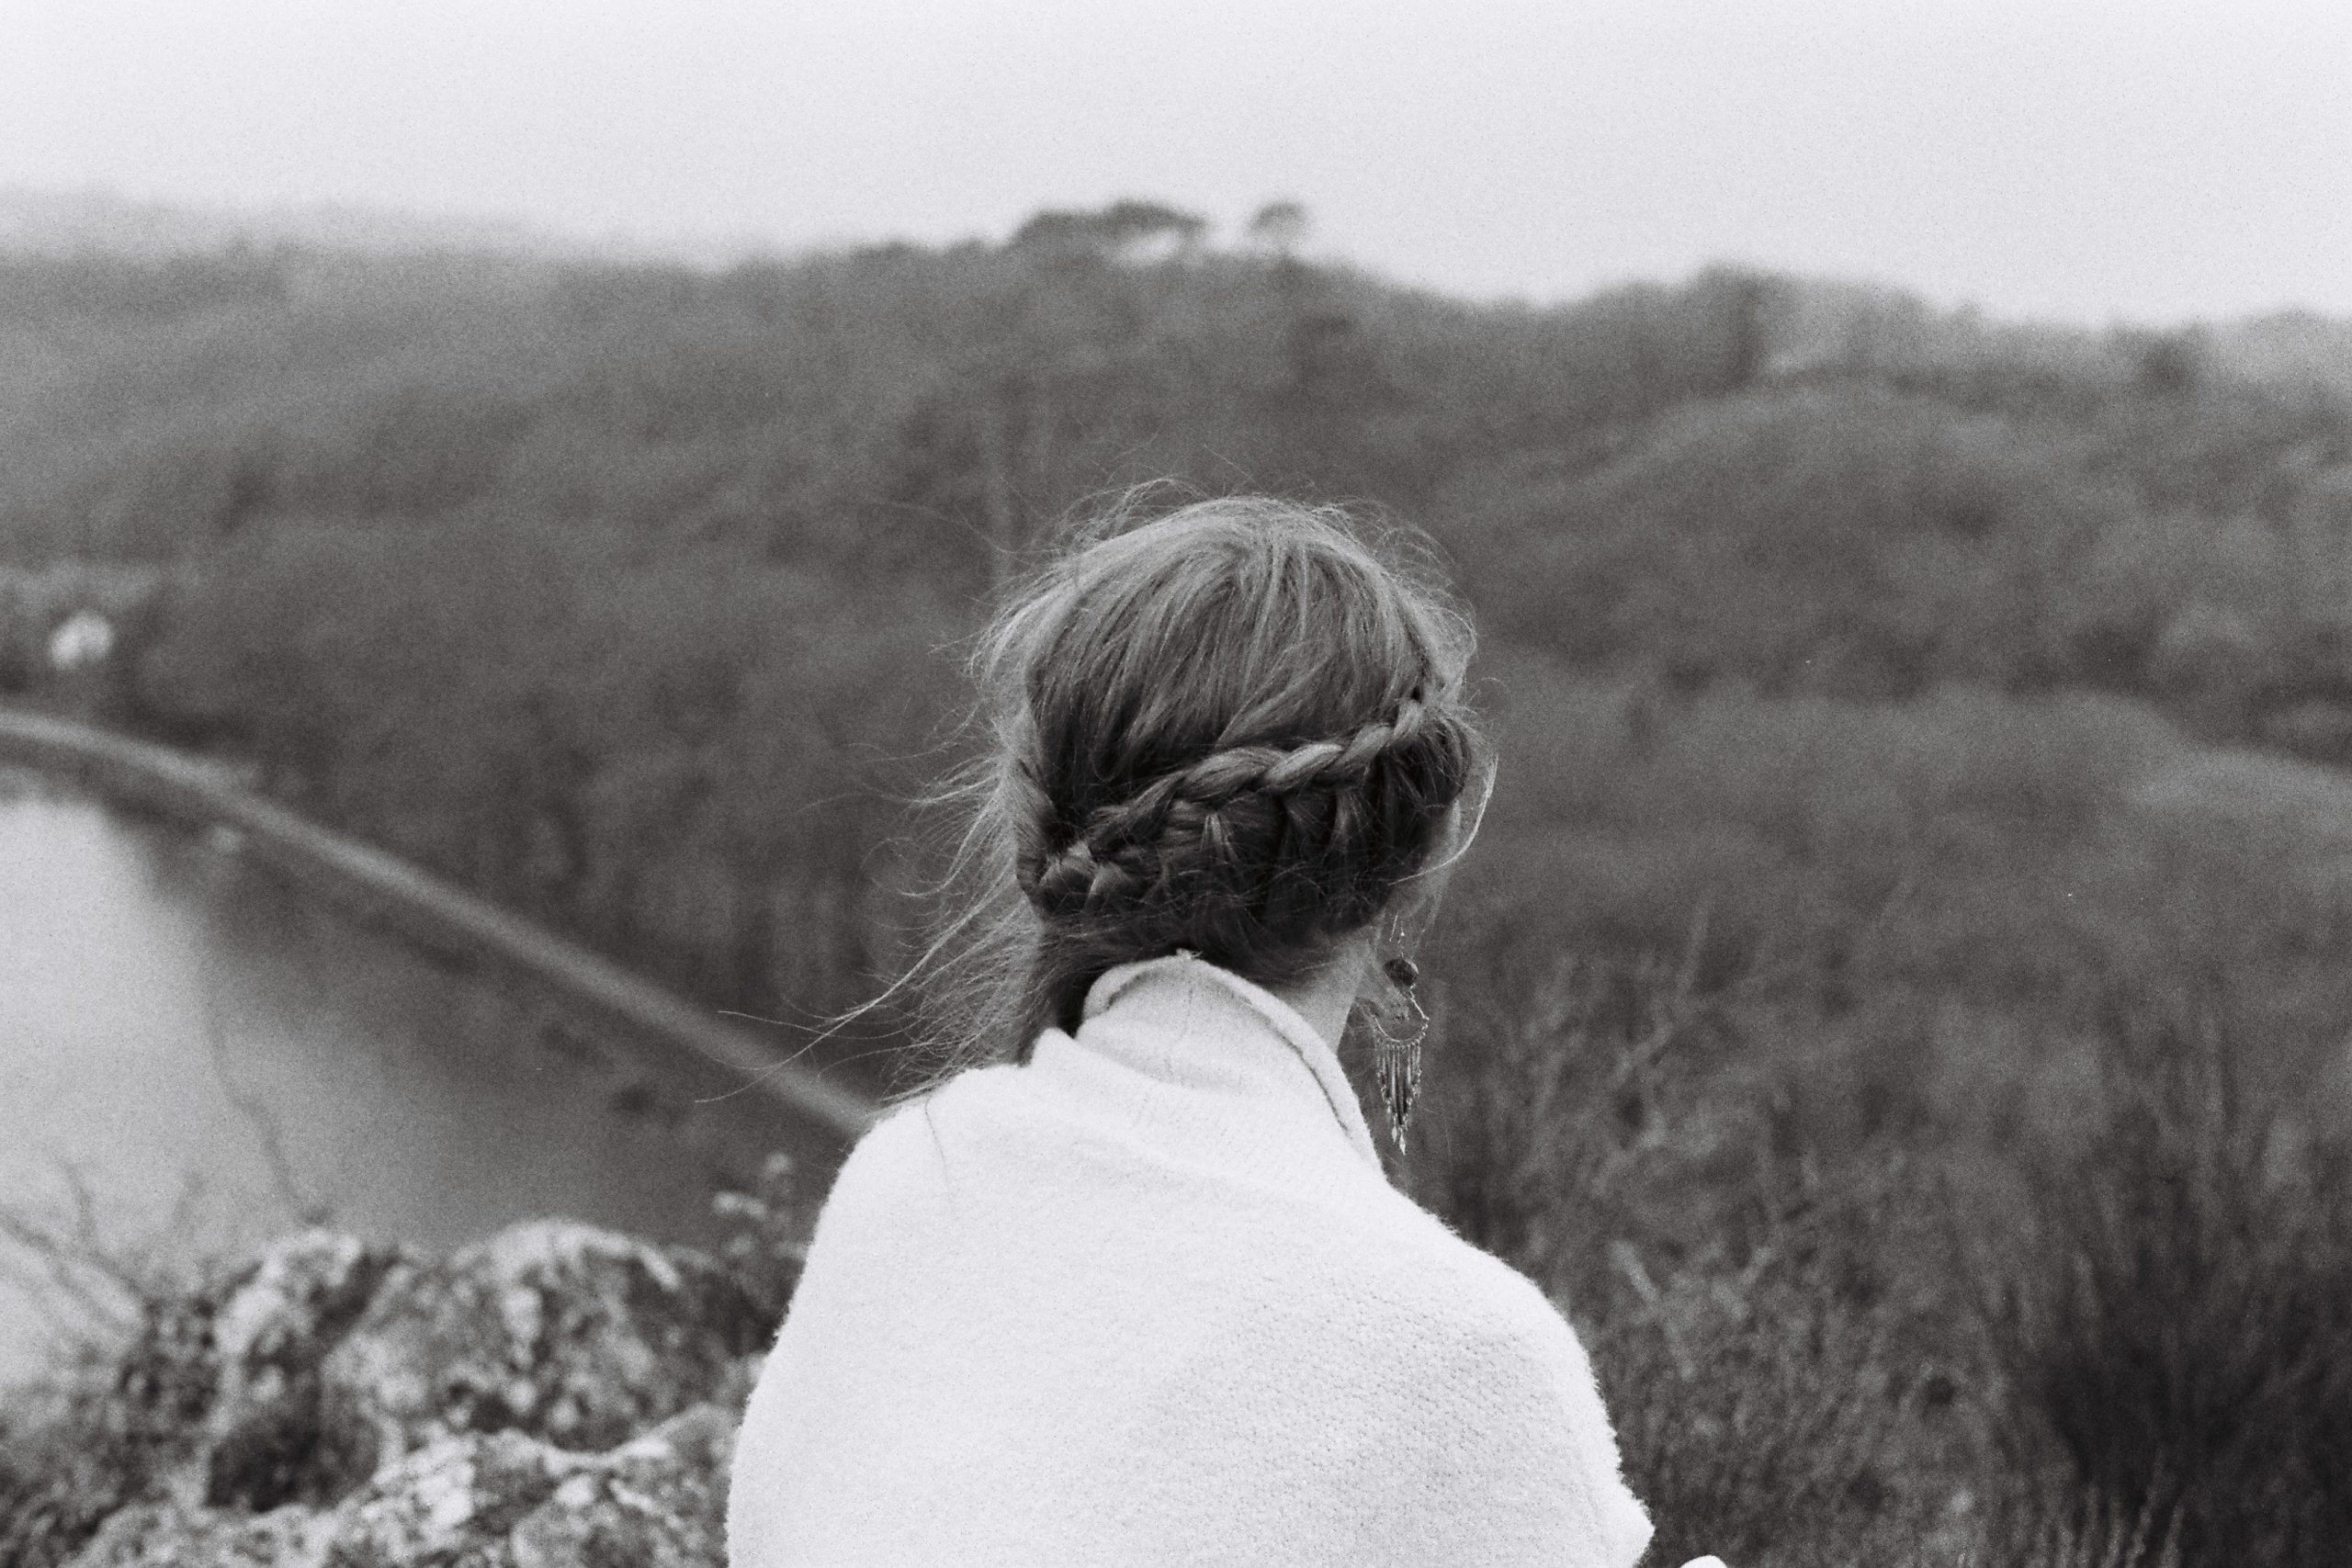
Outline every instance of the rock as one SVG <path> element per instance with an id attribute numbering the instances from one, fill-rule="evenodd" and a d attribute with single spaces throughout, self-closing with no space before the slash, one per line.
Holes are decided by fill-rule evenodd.
<path id="1" fill-rule="evenodd" d="M 728 1467 L 737 1417 L 707 1404 L 685 1412 L 564 1480 L 546 1502 L 517 1525 L 509 1542 L 515 1568 L 575 1568 L 582 1564 L 628 1563 L 639 1568 L 719 1568 L 725 1562 L 725 1512 Z"/>
<path id="2" fill-rule="evenodd" d="M 407 1269 L 397 1251 L 330 1232 L 313 1229 L 274 1243 L 220 1294 L 210 1320 L 217 1366 L 215 1399 L 205 1422 L 204 1502 L 265 1512 L 288 1502 L 327 1503 L 364 1480 L 372 1456 L 326 1430 L 322 1416 L 322 1365 L 389 1279 Z"/>
<path id="3" fill-rule="evenodd" d="M 719 1568 L 723 1564 L 726 1474 L 735 1420 L 714 1405 L 697 1405 L 604 1456 L 578 1455 L 514 1432 L 439 1438 L 385 1470 L 337 1510 L 323 1551 L 323 1568 L 580 1568 L 583 1564 L 628 1564 L 635 1568 Z"/>
<path id="4" fill-rule="evenodd" d="M 0 1520 L 0 1563 L 28 1540 L 48 1562 L 80 1544 L 71 1568 L 582 1568 L 592 1563 L 716 1568 L 724 1562 L 724 1493 L 733 1432 L 763 1356 L 773 1318 L 713 1259 L 566 1222 L 515 1225 L 440 1264 L 422 1265 L 345 1235 L 317 1230 L 280 1240 L 221 1285 L 191 1293 L 160 1314 L 109 1379 L 127 1461 L 74 1465 L 72 1449 L 14 1501 L 59 1503 L 52 1520 Z"/>
<path id="5" fill-rule="evenodd" d="M 288 1375 L 316 1368 L 341 1337 L 359 1319 L 382 1281 L 401 1261 L 396 1248 L 372 1246 L 348 1235 L 313 1229 L 285 1237 L 270 1245 L 221 1291 L 211 1318 L 214 1347 L 220 1362 L 222 1399 L 265 1400 Z"/>
<path id="6" fill-rule="evenodd" d="M 736 1417 L 713 1404 L 698 1404 L 604 1455 L 580 1455 L 515 1432 L 441 1437 L 388 1466 L 328 1513 L 294 1505 L 260 1515 L 164 1501 L 118 1511 L 68 1568 L 580 1568 L 585 1564 L 630 1564 L 634 1568 L 720 1568 L 724 1564 L 724 1491 Z"/>
<path id="7" fill-rule="evenodd" d="M 511 1562 L 506 1542 L 514 1527 L 550 1496 L 573 1469 L 588 1462 L 517 1432 L 439 1438 L 381 1471 L 336 1511 L 323 1557 L 325 1568 L 499 1568 Z"/>
<path id="8" fill-rule="evenodd" d="M 307 1568 L 320 1562 L 326 1521 L 307 1507 L 287 1507 L 259 1516 L 167 1502 L 137 1505 L 116 1513 L 69 1563 L 66 1568 Z"/>
<path id="9" fill-rule="evenodd" d="M 328 1440 L 345 1452 L 373 1454 L 381 1464 L 449 1434 L 514 1430 L 571 1450 L 604 1450 L 712 1395 L 741 1356 L 763 1346 L 768 1325 L 753 1302 L 715 1261 L 686 1249 L 662 1247 L 578 1224 L 546 1220 L 513 1226 L 439 1265 L 394 1274 L 323 1364 L 323 1409 Z"/>

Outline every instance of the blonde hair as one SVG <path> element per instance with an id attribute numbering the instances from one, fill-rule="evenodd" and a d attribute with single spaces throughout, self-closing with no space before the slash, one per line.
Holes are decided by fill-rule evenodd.
<path id="1" fill-rule="evenodd" d="M 1374 526 L 1338 508 L 1241 497 L 1201 502 L 1150 518 L 1124 504 L 1085 529 L 1001 608 L 973 657 L 988 750 L 950 799 L 962 818 L 938 935 L 912 976 L 927 999 L 926 1082 L 981 1060 L 1022 1059 L 1045 1028 L 1074 1029 L 1092 981 L 1116 964 L 1186 950 L 1261 985 L 1284 987 L 1322 966 L 1344 939 L 1380 919 L 1407 882 L 1430 868 L 1486 757 L 1464 691 L 1474 636 L 1415 534 Z"/>

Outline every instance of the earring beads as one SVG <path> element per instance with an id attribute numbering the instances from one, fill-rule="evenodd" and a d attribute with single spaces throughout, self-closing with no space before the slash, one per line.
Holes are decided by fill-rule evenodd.
<path id="1" fill-rule="evenodd" d="M 1405 1003 L 1409 1021 L 1405 1032 L 1393 1032 L 1384 1019 L 1374 1018 L 1374 1077 L 1393 1140 L 1401 1154 L 1406 1148 L 1407 1131 L 1420 1081 L 1422 1043 L 1430 1021 L 1418 996 L 1419 967 L 1410 959 L 1396 955 L 1382 962 L 1381 969 Z"/>

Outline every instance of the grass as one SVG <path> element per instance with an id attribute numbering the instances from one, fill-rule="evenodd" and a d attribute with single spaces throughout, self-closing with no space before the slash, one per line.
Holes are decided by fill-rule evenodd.
<path id="1" fill-rule="evenodd" d="M 2318 1568 L 2352 1539 L 2352 1160 L 2282 1064 L 2297 1058 L 2223 983 L 2189 964 L 2109 977 L 2042 1056 L 2070 1055 L 2074 1098 L 2038 1115 L 1943 1122 L 1827 1103 L 1888 1092 L 1853 1060 L 1804 1068 L 1789 1047 L 1806 989 L 1760 968 L 1702 985 L 1702 927 L 1675 953 L 1569 958 L 1475 935 L 1456 953 L 1432 1134 L 1412 1174 L 1422 1197 L 1551 1289 L 1585 1334 L 1618 1428 L 1630 1480 L 1658 1524 L 1654 1563 L 1713 1551 L 1735 1565 L 1928 1563 L 2036 1568 Z M 1918 1035 L 1929 1055 L 1969 1049 L 1962 1024 Z M 1896 1052 L 1896 1077 L 1932 1077 L 1936 1062 Z M 1882 1048 L 1894 1030 L 1856 1033 L 1848 1050 Z"/>

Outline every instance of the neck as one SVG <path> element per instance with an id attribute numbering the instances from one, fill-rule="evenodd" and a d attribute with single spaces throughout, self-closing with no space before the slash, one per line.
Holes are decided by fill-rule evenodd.
<path id="1" fill-rule="evenodd" d="M 1372 932 L 1365 931 L 1349 939 L 1328 964 L 1302 983 L 1290 987 L 1268 988 L 1295 1010 L 1336 1052 L 1349 1017 L 1363 988 L 1374 953 Z"/>

